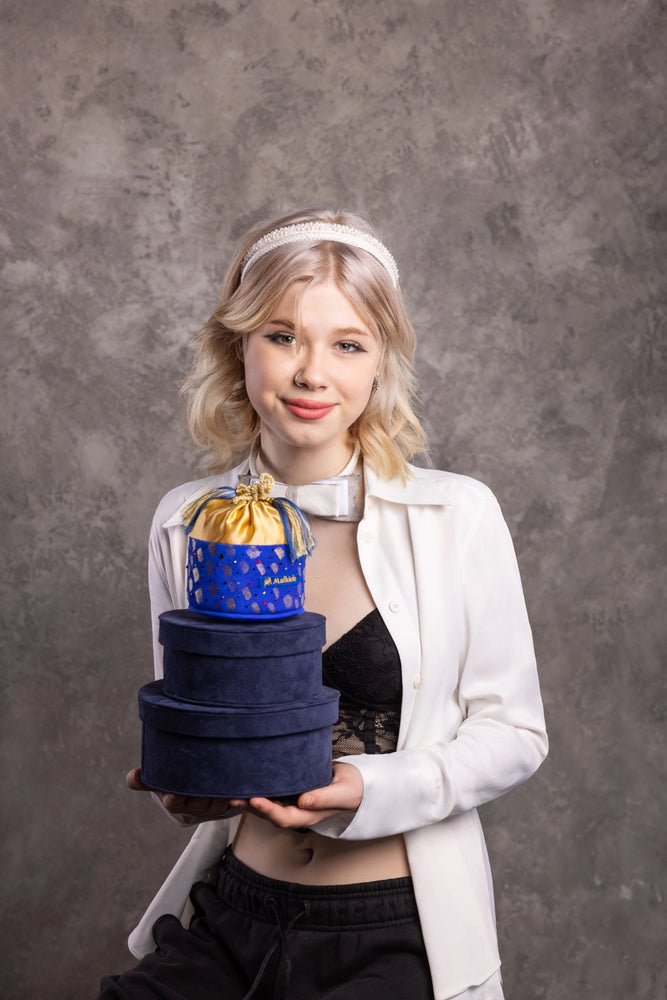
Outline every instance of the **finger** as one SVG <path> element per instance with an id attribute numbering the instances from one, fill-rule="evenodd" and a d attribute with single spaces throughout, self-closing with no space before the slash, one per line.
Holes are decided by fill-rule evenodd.
<path id="1" fill-rule="evenodd" d="M 185 801 L 185 806 L 188 812 L 201 818 L 220 818 L 229 809 L 229 800 L 221 798 L 209 797 L 188 797 Z"/>
<path id="2" fill-rule="evenodd" d="M 266 819 L 278 827 L 283 828 L 289 827 L 291 818 L 293 819 L 292 813 L 295 807 L 286 807 L 271 799 L 259 797 L 248 799 L 248 804 L 247 811 L 261 818 Z"/>
<path id="3" fill-rule="evenodd" d="M 265 818 L 264 811 L 260 808 L 256 808 L 254 804 L 255 801 L 262 802 L 268 802 L 269 800 L 260 799 L 256 800 L 242 799 L 230 799 L 230 808 L 240 809 L 244 812 L 257 816 L 261 818 Z"/>
<path id="4" fill-rule="evenodd" d="M 347 769 L 335 769 L 333 781 L 327 786 L 306 792 L 299 796 L 298 805 L 301 809 L 314 810 L 349 810 L 359 808 L 363 795 L 363 780 L 357 768 L 351 767 Z"/>
<path id="5" fill-rule="evenodd" d="M 267 820 L 280 829 L 295 829 L 309 827 L 339 811 L 335 809 L 331 810 L 308 810 L 302 809 L 297 806 L 284 806 L 272 800 L 263 798 L 249 800 L 249 811 L 262 818 Z"/>
<path id="6" fill-rule="evenodd" d="M 152 789 L 144 783 L 141 777 L 141 768 L 133 768 L 126 776 L 126 783 L 127 787 L 133 790 L 151 791 Z"/>
<path id="7" fill-rule="evenodd" d="M 352 794 L 349 789 L 334 788 L 336 789 L 328 789 L 317 789 L 303 794 L 299 797 L 298 806 L 301 810 L 318 811 L 334 809 L 343 810 L 355 808 L 356 804 Z"/>
<path id="8" fill-rule="evenodd" d="M 168 811 L 183 814 L 192 812 L 189 798 L 174 793 L 156 792 L 163 804 Z"/>
<path id="9" fill-rule="evenodd" d="M 227 799 L 207 797 L 183 796 L 172 793 L 158 793 L 166 809 L 171 812 L 200 819 L 205 818 L 220 817 L 227 811 L 229 804 Z"/>

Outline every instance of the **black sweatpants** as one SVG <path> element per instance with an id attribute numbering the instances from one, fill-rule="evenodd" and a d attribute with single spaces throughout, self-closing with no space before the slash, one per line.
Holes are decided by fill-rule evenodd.
<path id="1" fill-rule="evenodd" d="M 162 916 L 152 929 L 158 949 L 127 973 L 101 980 L 101 1000 L 256 1000 L 433 1000 L 431 981 L 410 877 L 340 886 L 313 887 L 279 881 L 258 875 L 226 851 L 217 884 L 197 883 L 190 894 L 196 912 L 187 931 L 174 916 Z"/>

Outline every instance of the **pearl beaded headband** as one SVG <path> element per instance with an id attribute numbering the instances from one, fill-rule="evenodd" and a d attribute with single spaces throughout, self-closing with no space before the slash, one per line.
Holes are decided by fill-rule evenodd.
<path id="1" fill-rule="evenodd" d="M 399 274 L 395 260 L 386 247 L 373 236 L 352 227 L 338 224 L 314 221 L 294 224 L 276 229 L 263 236 L 250 247 L 242 260 L 241 282 L 249 268 L 266 253 L 277 247 L 303 241 L 332 241 L 350 245 L 364 250 L 372 255 L 385 267 L 391 278 L 394 287 L 398 287 Z"/>

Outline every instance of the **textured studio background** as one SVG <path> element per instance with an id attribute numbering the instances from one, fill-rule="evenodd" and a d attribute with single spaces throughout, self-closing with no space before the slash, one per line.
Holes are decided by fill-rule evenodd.
<path id="1" fill-rule="evenodd" d="M 124 938 L 186 840 L 149 801 L 124 789 L 123 774 L 140 756 L 135 690 L 152 676 L 144 554 L 152 510 L 163 492 L 201 470 L 189 449 L 177 392 L 189 336 L 211 312 L 232 242 L 249 224 L 292 207 L 315 204 L 351 207 L 374 217 L 395 254 L 418 333 L 422 405 L 436 464 L 484 479 L 498 494 L 514 535 L 534 629 L 552 743 L 550 759 L 529 784 L 483 810 L 494 869 L 507 1000 L 663 1000 L 667 995 L 665 893 L 664 489 L 667 205 L 667 4 L 660 0 L 0 0 L 0 42 L 3 51 L 2 406 L 4 550 L 2 708 L 2 996 L 8 1000 L 84 1000 L 95 996 L 100 975 L 130 965 Z"/>

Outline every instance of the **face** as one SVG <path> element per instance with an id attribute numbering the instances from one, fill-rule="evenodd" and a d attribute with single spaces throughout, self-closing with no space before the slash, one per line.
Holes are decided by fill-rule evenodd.
<path id="1" fill-rule="evenodd" d="M 321 458 L 330 458 L 333 474 L 344 466 L 349 456 L 349 429 L 367 406 L 381 359 L 380 342 L 335 283 L 329 281 L 310 286 L 295 283 L 288 288 L 266 323 L 246 337 L 244 348 L 246 387 L 251 404 L 261 419 L 262 448 L 276 458 L 289 453 L 290 449 L 312 449 Z"/>

